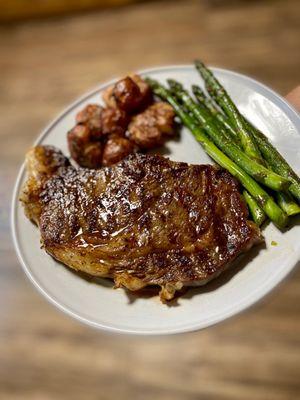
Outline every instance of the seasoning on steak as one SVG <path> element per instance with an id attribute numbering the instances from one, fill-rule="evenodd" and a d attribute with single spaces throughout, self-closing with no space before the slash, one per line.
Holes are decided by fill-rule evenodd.
<path id="1" fill-rule="evenodd" d="M 68 266 L 95 276 L 113 278 L 117 287 L 125 287 L 130 290 L 136 290 L 149 285 L 157 285 L 161 287 L 160 295 L 162 300 L 172 300 L 176 291 L 187 285 L 201 285 L 219 275 L 241 253 L 248 250 L 261 239 L 259 228 L 248 219 L 248 212 L 235 179 L 226 171 L 210 165 L 191 165 L 171 161 L 160 156 L 153 155 L 133 154 L 119 164 L 99 170 L 75 169 L 58 149 L 48 146 L 36 146 L 27 155 L 28 179 L 24 186 L 21 198 L 27 216 L 40 227 L 42 245 L 48 253 Z"/>

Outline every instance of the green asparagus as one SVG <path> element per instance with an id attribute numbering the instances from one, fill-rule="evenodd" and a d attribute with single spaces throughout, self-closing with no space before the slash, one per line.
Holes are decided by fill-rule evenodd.
<path id="1" fill-rule="evenodd" d="M 236 145 L 232 141 L 226 132 L 220 124 L 208 111 L 198 105 L 184 89 L 181 84 L 173 80 L 167 80 L 173 92 L 183 103 L 201 124 L 207 133 L 217 146 L 223 151 L 251 176 L 256 180 L 274 190 L 279 191 L 287 189 L 290 185 L 290 181 L 259 164 L 249 157 Z"/>
<path id="2" fill-rule="evenodd" d="M 244 190 L 243 193 L 243 195 L 248 206 L 250 212 L 255 223 L 259 226 L 265 221 L 266 217 L 264 212 L 259 206 L 256 201 L 251 194 Z"/>
<path id="3" fill-rule="evenodd" d="M 225 115 L 217 108 L 213 102 L 204 92 L 198 85 L 192 85 L 192 89 L 193 93 L 199 104 L 204 106 L 213 116 L 219 120 L 219 121 L 225 128 L 230 135 L 233 141 L 239 146 L 241 146 L 239 141 L 235 130 L 230 123 Z M 264 212 L 257 203 L 255 199 L 246 191 L 244 191 L 244 196 L 253 219 L 259 226 L 265 221 L 266 217 Z"/>
<path id="4" fill-rule="evenodd" d="M 192 89 L 192 90 L 195 96 L 199 103 L 199 104 L 203 104 L 211 113 L 213 115 L 223 124 L 232 138 L 236 143 L 240 143 L 238 139 L 236 131 L 228 119 L 223 113 L 218 110 L 211 99 L 207 96 L 205 94 L 199 86 L 193 84 Z"/>
<path id="5" fill-rule="evenodd" d="M 253 139 L 251 134 L 248 130 L 244 120 L 230 97 L 224 88 L 207 67 L 200 61 L 196 61 L 195 64 L 198 71 L 201 75 L 205 82 L 206 88 L 213 98 L 217 103 L 223 110 L 228 117 L 232 122 L 237 132 L 243 149 L 248 156 L 252 158 L 259 163 L 264 164 L 263 159 L 257 146 Z"/>
<path id="6" fill-rule="evenodd" d="M 152 79 L 148 78 L 146 80 L 151 87 L 154 93 L 159 97 L 169 102 L 184 125 L 188 127 L 195 137 L 202 145 L 204 149 L 211 157 L 215 161 L 222 167 L 228 170 L 231 174 L 237 178 L 246 189 L 256 200 L 269 217 L 277 226 L 282 228 L 286 225 L 288 220 L 287 216 L 280 208 L 269 194 L 253 179 L 241 168 L 237 165 L 228 157 L 208 138 L 203 129 L 200 128 L 198 121 L 183 110 L 181 105 L 162 84 Z"/>
<path id="7" fill-rule="evenodd" d="M 291 180 L 291 184 L 289 190 L 295 197 L 299 199 L 300 188 L 298 188 L 297 179 L 300 180 L 295 173 L 287 163 L 284 164 L 286 171 L 286 175 L 283 171 L 283 169 L 278 169 L 277 164 L 278 156 L 282 162 L 282 157 L 274 147 L 268 140 L 266 136 L 256 128 L 248 121 L 243 117 L 252 133 L 255 140 L 261 152 L 264 156 L 267 155 L 266 159 L 267 159 L 266 163 L 267 167 L 278 173 L 283 172 L 282 175 L 287 177 Z M 220 122 L 222 122 L 227 130 L 231 132 L 231 135 L 237 137 L 236 132 L 230 120 L 221 112 L 217 109 L 213 102 L 197 85 L 193 85 L 192 90 L 199 103 L 206 107 Z M 290 216 L 300 213 L 300 208 L 290 195 L 287 193 L 281 192 L 277 194 L 277 201 L 281 208 Z"/>
<path id="8" fill-rule="evenodd" d="M 289 188 L 289 192 L 300 202 L 300 178 L 274 146 L 270 143 L 267 137 L 259 130 L 252 125 L 246 120 L 245 121 L 248 127 L 255 139 L 260 149 L 263 156 L 267 162 L 272 168 L 275 172 L 287 178 L 292 182 Z"/>
<path id="9" fill-rule="evenodd" d="M 277 192 L 276 194 L 277 202 L 282 209 L 284 211 L 285 211 L 288 216 L 292 216 L 300 213 L 300 208 L 298 204 L 293 200 L 292 196 L 288 193 L 281 192 Z"/>

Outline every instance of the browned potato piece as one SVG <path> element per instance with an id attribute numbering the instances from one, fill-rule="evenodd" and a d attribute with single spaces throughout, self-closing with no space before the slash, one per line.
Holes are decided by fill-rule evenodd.
<path id="1" fill-rule="evenodd" d="M 140 119 L 138 118 L 132 122 L 129 126 L 129 139 L 139 146 L 140 148 L 145 149 L 150 149 L 157 146 L 161 145 L 163 142 L 163 138 L 162 134 L 159 129 L 155 126 L 148 126 L 143 123 L 145 122 L 140 123 Z"/>
<path id="2" fill-rule="evenodd" d="M 104 91 L 102 94 L 102 98 L 108 108 L 109 107 L 113 108 L 117 107 L 116 101 L 113 95 L 114 87 L 114 85 L 113 85 L 104 90 Z"/>
<path id="3" fill-rule="evenodd" d="M 116 101 L 117 106 L 121 109 L 128 113 L 132 113 L 136 111 L 139 107 L 141 103 L 142 99 L 141 92 L 138 85 L 129 77 L 126 77 L 115 84 L 113 91 L 113 95 Z"/>
<path id="4" fill-rule="evenodd" d="M 99 142 L 91 142 L 91 132 L 88 126 L 82 124 L 78 124 L 71 130 L 68 133 L 67 140 L 68 138 L 68 144 L 71 156 L 80 166 L 88 168 L 97 168 L 101 166 L 102 154 L 102 144 Z"/>
<path id="5" fill-rule="evenodd" d="M 167 103 L 163 102 L 157 102 L 152 105 L 147 109 L 156 121 L 157 126 L 162 133 L 163 135 L 167 135 L 172 136 L 175 132 L 175 125 L 174 121 L 175 117 L 175 113 L 171 105 Z"/>
<path id="6" fill-rule="evenodd" d="M 82 154 L 82 150 L 85 145 L 90 141 L 90 129 L 85 125 L 78 124 L 68 132 L 67 137 L 68 145 L 71 156 L 75 161 L 79 163 Z"/>
<path id="7" fill-rule="evenodd" d="M 120 80 L 114 85 L 108 88 L 103 92 L 102 97 L 104 101 L 108 107 L 118 107 L 130 114 L 137 112 L 145 107 L 153 101 L 152 92 L 150 86 L 138 75 L 134 74 L 124 78 Z"/>
<path id="8" fill-rule="evenodd" d="M 76 117 L 76 121 L 78 124 L 82 124 L 87 125 L 91 132 L 91 136 L 95 138 L 97 138 L 101 137 L 102 133 L 101 118 L 101 116 L 103 109 L 100 105 L 94 104 L 88 104 L 84 109 L 77 113 Z"/>
<path id="9" fill-rule="evenodd" d="M 143 112 L 133 117 L 132 121 L 129 125 L 128 129 L 129 133 L 129 139 L 136 143 L 139 146 L 144 149 L 149 149 L 162 144 L 166 137 L 174 133 L 174 122 L 175 114 L 172 108 L 169 104 L 163 102 L 159 102 L 150 106 Z"/>
<path id="10" fill-rule="evenodd" d="M 89 142 L 83 149 L 83 154 L 81 160 L 81 166 L 92 169 L 96 169 L 101 167 L 102 162 L 103 144 L 99 142 Z"/>
<path id="11" fill-rule="evenodd" d="M 109 166 L 114 164 L 120 161 L 132 152 L 133 152 L 134 148 L 133 144 L 127 139 L 122 137 L 114 136 L 112 136 L 107 142 L 104 148 L 103 153 L 102 164 L 105 166 Z"/>
<path id="12" fill-rule="evenodd" d="M 142 98 L 142 106 L 145 107 L 151 103 L 152 103 L 153 99 L 153 96 L 152 91 L 150 87 L 139 75 L 133 74 L 134 75 L 130 75 L 130 77 L 138 86 L 140 90 Z"/>
<path id="13" fill-rule="evenodd" d="M 102 131 L 103 135 L 115 134 L 122 136 L 125 132 L 127 128 L 129 122 L 129 118 L 126 113 L 118 108 L 106 107 L 108 108 L 104 108 L 101 114 L 101 119 Z"/>

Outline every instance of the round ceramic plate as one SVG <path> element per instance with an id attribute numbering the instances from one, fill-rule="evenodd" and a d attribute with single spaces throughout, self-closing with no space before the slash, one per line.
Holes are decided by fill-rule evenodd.
<path id="1" fill-rule="evenodd" d="M 191 289 L 175 302 L 165 305 L 160 302 L 157 296 L 138 296 L 129 294 L 123 289 L 113 290 L 111 281 L 104 279 L 86 280 L 55 260 L 40 248 L 40 231 L 25 216 L 18 199 L 20 191 L 26 176 L 23 165 L 18 177 L 13 197 L 12 220 L 13 237 L 18 256 L 27 275 L 40 292 L 62 311 L 92 326 L 110 331 L 141 334 L 169 334 L 200 329 L 221 321 L 245 309 L 263 297 L 281 281 L 292 269 L 300 258 L 300 232 L 299 219 L 295 219 L 291 228 L 281 233 L 271 222 L 264 228 L 265 246 L 255 247 L 236 263 L 235 267 L 230 269 L 214 281 L 203 287 Z M 291 108 L 284 99 L 265 86 L 250 78 L 230 71 L 214 68 L 214 72 L 226 88 L 241 111 L 267 135 L 298 173 L 300 172 L 300 118 L 296 111 Z M 65 110 L 41 135 L 35 144 L 48 144 L 55 145 L 68 155 L 66 133 L 74 124 L 75 114 L 87 104 L 101 101 L 101 91 L 114 82 L 108 82 L 81 98 Z M 213 163 L 187 129 L 182 129 L 179 141 L 168 141 L 164 153 L 172 160 L 194 163 Z M 203 84 L 193 66 L 173 66 L 151 69 L 140 72 L 143 76 L 148 75 L 163 82 L 168 78 L 176 78 L 188 87 L 194 83 Z"/>

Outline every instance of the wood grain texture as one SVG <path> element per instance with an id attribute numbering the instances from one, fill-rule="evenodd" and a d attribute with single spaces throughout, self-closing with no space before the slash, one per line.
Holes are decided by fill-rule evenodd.
<path id="1" fill-rule="evenodd" d="M 36 18 L 62 15 L 66 15 L 71 13 L 104 8 L 108 8 L 127 5 L 139 0 L 29 0 L 0 0 L 0 21 L 5 22 L 18 21 Z"/>
<path id="2" fill-rule="evenodd" d="M 200 399 L 241 400 L 293 400 L 300 397 L 300 350 L 300 274 L 298 270 L 261 303 L 246 312 L 215 327 L 196 333 L 161 338 L 131 337 L 105 334 L 82 325 L 63 315 L 46 302 L 34 289 L 21 270 L 12 246 L 9 229 L 9 215 L 11 192 L 17 171 L 27 149 L 45 125 L 70 102 L 83 93 L 104 80 L 144 67 L 175 63 L 187 63 L 200 56 L 209 64 L 226 67 L 254 76 L 284 94 L 299 83 L 299 1 L 251 2 L 245 5 L 209 6 L 207 2 L 186 0 L 175 2 L 158 2 L 78 16 L 0 27 L 0 116 L 1 137 L 0 158 L 0 247 L 1 253 L 0 286 L 0 398 L 7 400 L 97 399 L 188 400 Z"/>

